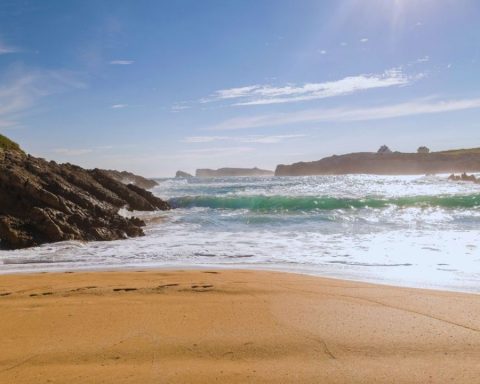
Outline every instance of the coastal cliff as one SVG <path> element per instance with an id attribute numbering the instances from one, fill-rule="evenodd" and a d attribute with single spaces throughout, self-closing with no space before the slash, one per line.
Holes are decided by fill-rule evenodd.
<path id="1" fill-rule="evenodd" d="M 227 177 L 231 176 L 235 177 L 242 176 L 273 176 L 274 172 L 272 171 L 260 169 L 256 167 L 254 168 L 221 168 L 216 170 L 208 169 L 196 169 L 196 177 L 210 178 L 213 177 Z"/>
<path id="2" fill-rule="evenodd" d="M 367 174 L 390 175 L 409 174 L 413 175 L 420 174 L 452 173 L 465 172 L 480 172 L 480 148 L 473 149 L 467 149 L 425 153 L 412 153 L 390 152 L 378 153 L 366 152 L 356 153 L 327 157 L 317 161 L 296 163 L 289 165 L 278 165 L 275 172 L 276 176 L 328 175 L 337 174 Z"/>
<path id="3" fill-rule="evenodd" d="M 141 227 L 146 224 L 136 217 L 125 217 L 119 214 L 120 208 L 149 211 L 170 209 L 170 205 L 149 192 L 132 184 L 126 185 L 111 177 L 109 173 L 98 169 L 88 170 L 69 164 L 60 164 L 28 155 L 19 149 L 0 144 L 0 248 L 11 249 L 24 248 L 50 242 L 69 240 L 113 240 L 144 235 Z"/>

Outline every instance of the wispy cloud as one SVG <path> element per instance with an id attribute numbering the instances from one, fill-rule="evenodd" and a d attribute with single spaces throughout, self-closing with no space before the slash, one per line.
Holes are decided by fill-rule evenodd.
<path id="1" fill-rule="evenodd" d="M 0 38 L 0 55 L 13 53 L 20 52 L 20 49 L 16 47 L 9 45 L 2 40 Z"/>
<path id="2" fill-rule="evenodd" d="M 105 145 L 101 146 L 97 146 L 89 148 L 69 148 L 71 147 L 56 148 L 52 150 L 53 153 L 67 157 L 76 156 L 80 157 L 81 156 L 88 155 L 93 153 L 98 154 L 106 154 L 104 153 L 111 150 L 115 148 L 110 145 Z"/>
<path id="3" fill-rule="evenodd" d="M 130 65 L 134 63 L 136 61 L 132 60 L 113 60 L 109 62 L 111 63 L 109 64 L 114 65 Z"/>
<path id="4" fill-rule="evenodd" d="M 359 42 L 363 43 L 367 43 L 369 39 L 367 38 L 363 38 L 359 40 L 361 41 Z"/>
<path id="5" fill-rule="evenodd" d="M 253 85 L 242 87 L 226 89 L 216 91 L 212 97 L 200 101 L 204 103 L 209 102 L 230 100 L 234 101 L 233 105 L 240 106 L 288 103 L 320 99 L 350 94 L 370 89 L 408 85 L 420 77 L 418 76 L 407 76 L 399 69 L 394 68 L 386 71 L 380 74 L 365 74 L 354 76 L 349 76 L 339 80 L 319 83 L 307 83 L 300 86 L 293 84 L 280 87 L 276 87 L 269 85 Z"/>
<path id="6" fill-rule="evenodd" d="M 115 109 L 123 109 L 128 107 L 128 104 L 114 104 L 113 106 L 112 104 L 110 108 Z"/>
<path id="7" fill-rule="evenodd" d="M 428 62 L 430 59 L 431 58 L 427 55 L 423 57 L 416 60 L 418 61 L 415 62 L 419 63 L 421 63 Z"/>
<path id="8" fill-rule="evenodd" d="M 172 106 L 170 110 L 175 113 L 179 112 L 183 110 L 189 109 L 191 107 L 183 103 L 177 103 Z"/>
<path id="9" fill-rule="evenodd" d="M 303 134 L 291 134 L 289 135 L 253 135 L 237 137 L 227 136 L 193 136 L 187 137 L 182 141 L 189 143 L 206 143 L 223 141 L 224 142 L 252 143 L 269 144 L 273 144 L 288 140 L 307 136 Z"/>
<path id="10" fill-rule="evenodd" d="M 5 127 L 15 125 L 23 113 L 30 109 L 38 99 L 54 94 L 64 92 L 71 89 L 79 89 L 87 87 L 80 77 L 75 73 L 69 71 L 59 70 L 30 70 L 20 67 L 16 67 L 9 71 L 2 77 L 1 82 L 6 85 L 0 86 L 0 126 Z"/>
<path id="11" fill-rule="evenodd" d="M 63 148 L 58 148 L 53 150 L 54 153 L 66 156 L 80 156 L 92 153 L 94 151 L 91 149 L 81 149 Z"/>
<path id="12" fill-rule="evenodd" d="M 449 112 L 480 108 L 480 98 L 452 100 L 436 100 L 431 99 L 421 99 L 403 103 L 374 107 L 352 108 L 329 108 L 311 109 L 295 112 L 253 116 L 249 117 L 242 117 L 225 120 L 209 129 L 221 131 L 244 129 L 271 126 L 281 126 L 291 124 L 330 122 L 346 122 L 376 120 L 428 114 L 444 113 Z"/>

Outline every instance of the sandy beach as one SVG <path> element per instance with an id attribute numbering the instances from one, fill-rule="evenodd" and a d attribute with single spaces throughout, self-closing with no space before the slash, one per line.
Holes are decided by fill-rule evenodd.
<path id="1" fill-rule="evenodd" d="M 338 383 L 480 383 L 480 295 L 392 287 L 284 273 L 242 270 L 157 271 L 22 274 L 0 276 L 0 383 Z"/>

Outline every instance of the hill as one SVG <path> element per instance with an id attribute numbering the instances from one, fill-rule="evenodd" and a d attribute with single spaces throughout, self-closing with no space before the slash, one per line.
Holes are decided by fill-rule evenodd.
<path id="1" fill-rule="evenodd" d="M 275 176 L 294 176 L 340 174 L 353 174 L 406 175 L 467 172 L 480 172 L 480 148 L 474 148 L 425 153 L 410 153 L 392 152 L 380 153 L 364 152 L 330 156 L 317 161 L 309 162 L 300 162 L 289 165 L 278 165 L 275 172 Z"/>

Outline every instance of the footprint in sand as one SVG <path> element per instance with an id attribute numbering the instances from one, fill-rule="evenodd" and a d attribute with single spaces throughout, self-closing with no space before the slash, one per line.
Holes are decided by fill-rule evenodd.
<path id="1" fill-rule="evenodd" d="M 4 293 L 0 293 L 0 296 L 8 296 L 12 294 L 11 292 L 6 292 Z"/>
<path id="2" fill-rule="evenodd" d="M 213 288 L 213 285 L 207 284 L 203 285 L 192 285 L 191 287 L 194 291 L 203 292 L 209 290 L 209 288 Z"/>
<path id="3" fill-rule="evenodd" d="M 124 291 L 126 292 L 139 290 L 136 288 L 116 288 L 112 290 L 115 292 Z"/>

